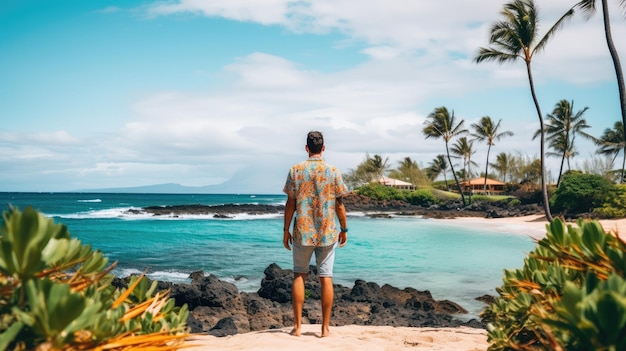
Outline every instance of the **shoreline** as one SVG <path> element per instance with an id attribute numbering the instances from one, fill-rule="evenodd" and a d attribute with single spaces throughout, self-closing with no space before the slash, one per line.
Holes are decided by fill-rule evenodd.
<path id="1" fill-rule="evenodd" d="M 529 216 L 498 218 L 468 217 L 459 217 L 451 219 L 433 219 L 431 220 L 462 226 L 475 226 L 491 230 L 523 235 L 527 235 L 534 239 L 542 239 L 546 233 L 546 225 L 550 224 L 545 220 L 545 215 L 529 215 Z M 605 232 L 616 232 L 621 235 L 626 235 L 626 218 L 621 219 L 601 219 L 597 220 L 602 226 Z M 566 221 L 566 225 L 570 225 L 577 226 L 576 221 Z"/>

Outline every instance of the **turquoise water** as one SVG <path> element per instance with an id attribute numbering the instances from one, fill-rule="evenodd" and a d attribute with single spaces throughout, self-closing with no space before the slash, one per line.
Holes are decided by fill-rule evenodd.
<path id="1" fill-rule="evenodd" d="M 125 214 L 125 210 L 158 205 L 200 204 L 210 205 L 235 203 L 284 204 L 284 195 L 206 195 L 134 194 L 36 193 L 0 193 L 0 202 L 5 210 L 10 203 L 20 208 L 30 205 L 67 226 L 72 235 L 101 250 L 113 261 L 119 261 L 115 273 L 121 276 L 146 270 L 152 279 L 187 283 L 189 273 L 200 270 L 236 284 L 241 291 L 257 291 L 265 268 L 272 262 L 284 268 L 291 268 L 291 253 L 282 247 L 282 216 L 237 214 L 234 219 L 215 219 L 210 216 L 167 216 L 133 215 Z M 447 299 L 457 302 L 470 311 L 470 315 L 476 316 L 485 305 L 473 300 L 478 296 L 495 293 L 495 288 L 501 285 L 502 270 L 521 267 L 524 257 L 535 245 L 527 235 L 475 228 L 463 227 L 450 222 L 412 217 L 370 218 L 358 213 L 349 213 L 349 244 L 337 250 L 334 282 L 352 287 L 356 278 L 401 288 L 410 287 L 420 290 L 429 290 L 436 299 Z"/>

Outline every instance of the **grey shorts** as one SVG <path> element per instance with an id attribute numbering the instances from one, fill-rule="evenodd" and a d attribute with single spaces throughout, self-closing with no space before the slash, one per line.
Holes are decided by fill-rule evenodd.
<path id="1" fill-rule="evenodd" d="M 320 277 L 333 277 L 333 270 L 335 255 L 335 248 L 337 244 L 335 244 L 328 246 L 302 246 L 295 244 L 292 246 L 293 258 L 293 269 L 294 273 L 308 273 L 312 254 L 315 253 L 317 270 Z"/>

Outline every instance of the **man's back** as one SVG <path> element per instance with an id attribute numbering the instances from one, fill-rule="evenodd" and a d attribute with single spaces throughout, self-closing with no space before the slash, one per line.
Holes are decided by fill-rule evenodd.
<path id="1" fill-rule="evenodd" d="M 327 246 L 335 243 L 337 230 L 335 222 L 335 199 L 347 193 L 347 189 L 337 169 L 323 161 L 320 157 L 312 157 L 307 160 L 297 164 L 290 169 L 284 191 L 288 195 L 296 199 L 296 220 L 294 228 L 294 241 L 307 246 Z"/>

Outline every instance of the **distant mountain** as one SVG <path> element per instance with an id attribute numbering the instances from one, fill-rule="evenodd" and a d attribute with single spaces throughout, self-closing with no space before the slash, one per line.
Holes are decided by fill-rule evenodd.
<path id="1" fill-rule="evenodd" d="M 249 169 L 238 172 L 226 182 L 219 184 L 203 186 L 185 186 L 175 183 L 169 183 L 131 187 L 111 188 L 89 189 L 76 190 L 80 192 L 109 193 L 149 193 L 182 194 L 281 194 L 287 172 L 280 171 L 275 174 L 271 174 L 266 170 L 254 170 Z"/>
<path id="2" fill-rule="evenodd" d="M 193 187 L 185 186 L 175 183 L 166 183 L 164 184 L 160 184 L 141 186 L 130 187 L 112 188 L 88 189 L 79 190 L 82 192 L 107 193 L 181 193 L 199 194 L 197 193 L 217 193 L 215 192 L 206 192 L 206 187 Z"/>

